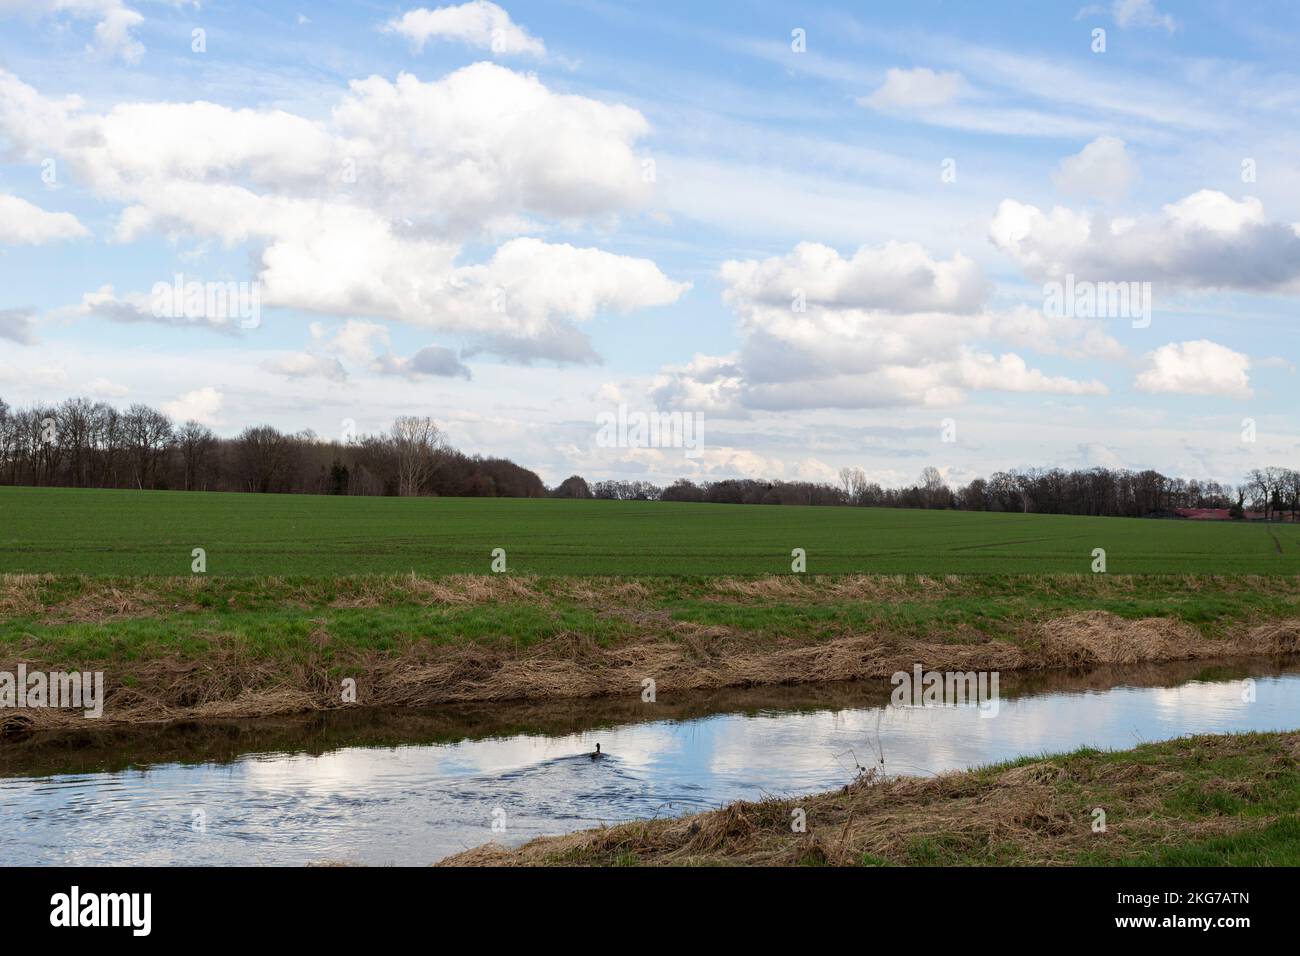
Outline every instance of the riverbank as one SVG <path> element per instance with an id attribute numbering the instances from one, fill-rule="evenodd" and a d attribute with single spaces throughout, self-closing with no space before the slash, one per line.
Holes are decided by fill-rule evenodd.
<path id="1" fill-rule="evenodd" d="M 867 773 L 841 790 L 795 799 L 735 803 L 720 810 L 681 818 L 646 821 L 534 840 L 515 850 L 489 844 L 443 860 L 443 866 L 814 865 L 983 865 L 1300 866 L 1300 732 L 1194 736 L 1110 753 L 1089 749 L 928 778 L 879 779 Z M 794 832 L 791 821 L 804 819 L 805 832 Z"/>
<path id="2" fill-rule="evenodd" d="M 0 670 L 104 671 L 107 692 L 102 719 L 88 720 L 75 710 L 0 710 L 2 734 L 74 727 L 90 732 L 124 724 L 208 718 L 260 717 L 352 707 L 419 707 L 448 703 L 606 697 L 641 698 L 650 679 L 657 693 L 885 677 L 919 663 L 930 669 L 1016 671 L 1300 652 L 1300 578 L 1278 576 L 1007 575 L 1003 576 L 774 576 L 754 578 L 547 578 L 489 575 L 314 578 L 112 578 L 11 574 L 0 578 Z"/>

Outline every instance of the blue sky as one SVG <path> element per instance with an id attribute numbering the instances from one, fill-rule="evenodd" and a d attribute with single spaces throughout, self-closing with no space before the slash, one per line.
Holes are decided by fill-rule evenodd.
<path id="1" fill-rule="evenodd" d="M 0 396 L 15 405 L 85 394 L 121 404 L 142 400 L 229 434 L 259 421 L 334 437 L 346 420 L 376 431 L 404 412 L 433 414 L 462 449 L 512 456 L 554 482 L 568 475 L 654 479 L 740 475 L 829 480 L 846 464 L 895 485 L 933 464 L 955 482 L 1010 466 L 1107 464 L 1232 481 L 1252 467 L 1296 461 L 1294 308 L 1300 289 L 1300 85 L 1296 79 L 1300 10 L 1288 3 L 794 4 L 467 3 L 462 5 L 181 3 L 120 0 L 0 1 Z M 619 406 L 703 414 L 705 450 L 599 447 L 596 417 Z M 235 314 L 160 315 L 154 288 L 180 272 L 186 281 L 256 283 L 259 320 L 245 329 Z M 1153 302 L 1148 323 L 1109 313 L 1046 314 L 1045 283 L 1145 283 Z"/>

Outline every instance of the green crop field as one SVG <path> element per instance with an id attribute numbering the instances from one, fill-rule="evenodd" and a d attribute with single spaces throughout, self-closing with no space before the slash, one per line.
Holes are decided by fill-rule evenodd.
<path id="1" fill-rule="evenodd" d="M 789 573 L 792 548 L 806 549 L 808 573 L 1087 573 L 1095 547 L 1105 549 L 1108 573 L 1300 574 L 1300 526 L 877 509 L 564 500 L 337 497 L 0 487 L 0 572 L 42 572 L 102 575 L 189 575 L 193 548 L 205 549 L 208 575 L 222 576 L 269 575 L 300 576 L 417 572 L 423 575 L 488 572 L 493 548 L 505 548 L 509 572 L 557 575 L 699 575 Z"/>

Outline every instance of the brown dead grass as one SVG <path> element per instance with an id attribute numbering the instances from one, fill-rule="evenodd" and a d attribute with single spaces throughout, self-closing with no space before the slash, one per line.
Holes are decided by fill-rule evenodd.
<path id="1" fill-rule="evenodd" d="M 416 706 L 479 701 L 540 700 L 640 694 L 644 678 L 654 679 L 658 692 L 883 678 L 920 664 L 934 670 L 1007 672 L 1113 664 L 1119 665 L 1300 652 L 1300 619 L 1259 625 L 1225 639 L 1207 640 L 1191 626 L 1167 619 L 1128 620 L 1103 612 L 1091 612 L 1023 627 L 1012 639 L 959 644 L 917 641 L 887 634 L 867 634 L 818 640 L 757 637 L 714 626 L 675 622 L 658 637 L 641 637 L 600 645 L 584 634 L 568 633 L 524 648 L 505 640 L 490 644 L 419 644 L 401 653 L 358 652 L 350 658 L 324 654 L 331 641 L 322 621 L 294 662 L 257 658 L 214 636 L 204 657 L 121 662 L 106 673 L 108 692 L 104 718 L 90 723 L 73 711 L 33 710 L 23 729 L 164 721 L 184 718 L 262 716 L 341 707 L 341 678 L 355 678 L 361 706 Z M 429 593 L 431 600 L 492 600 L 521 594 L 527 582 L 469 578 Z M 100 596 L 94 613 L 112 612 L 117 606 Z M 0 661 L 0 670 L 15 671 L 18 661 Z M 58 669 L 27 659 L 29 669 Z M 129 606 L 131 594 L 120 595 L 121 607 Z"/>
<path id="2" fill-rule="evenodd" d="M 396 597 L 420 605 L 472 605 L 517 600 L 536 600 L 540 597 L 534 589 L 535 577 L 500 575 L 454 575 L 437 578 L 421 577 L 413 572 L 408 575 L 354 579 L 347 582 L 346 592 L 330 603 L 334 607 L 375 607 L 390 603 Z"/>
<path id="3" fill-rule="evenodd" d="M 1268 818 L 1243 819 L 1231 816 L 1181 817 L 1161 812 L 1165 797 L 1186 780 L 1180 760 L 1202 761 L 1239 752 L 1242 742 L 1233 736 L 1204 736 L 1170 742 L 1155 766 L 1110 762 L 1084 755 L 1031 763 L 1005 770 L 950 773 L 933 778 L 880 778 L 868 773 L 838 791 L 799 798 L 735 803 L 719 810 L 671 820 L 642 821 L 534 840 L 514 850 L 490 843 L 448 858 L 439 866 L 518 866 L 639 864 L 644 865 L 855 865 L 867 860 L 906 864 L 931 861 L 917 849 L 938 842 L 942 852 L 963 863 L 1009 862 L 1021 865 L 1061 865 L 1100 846 L 1116 859 L 1148 850 L 1234 833 L 1269 823 Z M 1300 733 L 1259 736 L 1251 746 L 1276 750 L 1280 758 L 1300 747 Z M 1106 834 L 1093 833 L 1091 810 L 1101 800 L 1109 808 Z M 1238 796 L 1255 784 L 1248 780 L 1217 781 Z M 790 822 L 796 809 L 806 814 L 806 832 L 794 833 Z"/>
<path id="4" fill-rule="evenodd" d="M 40 589 L 43 583 L 53 578 L 49 575 L 23 574 L 2 574 L 0 578 L 0 615 L 9 616 L 36 616 L 44 610 L 44 605 L 40 598 Z"/>

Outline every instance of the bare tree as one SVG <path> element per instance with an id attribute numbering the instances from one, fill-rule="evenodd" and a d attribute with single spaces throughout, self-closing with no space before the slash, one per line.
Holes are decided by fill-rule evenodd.
<path id="1" fill-rule="evenodd" d="M 8 405 L 0 397 L 0 479 L 8 472 L 12 476 L 15 465 L 15 420 Z"/>
<path id="2" fill-rule="evenodd" d="M 922 470 L 920 480 L 925 499 L 925 507 L 930 508 L 947 507 L 951 494 L 939 470 L 931 465 Z"/>
<path id="3" fill-rule="evenodd" d="M 1283 474 L 1284 496 L 1288 502 L 1293 522 L 1300 519 L 1300 471 L 1292 469 L 1285 469 Z"/>
<path id="4" fill-rule="evenodd" d="M 216 437 L 210 429 L 195 420 L 188 420 L 177 432 L 177 445 L 181 454 L 184 490 L 207 490 L 211 460 L 216 444 Z"/>
<path id="5" fill-rule="evenodd" d="M 400 496 L 414 496 L 419 495 L 433 468 L 437 452 L 442 449 L 444 443 L 441 431 L 433 418 L 425 416 L 401 416 L 396 419 L 391 429 L 391 438 L 397 458 Z"/>
<path id="6" fill-rule="evenodd" d="M 270 425 L 246 428 L 239 436 L 236 443 L 241 479 L 249 491 L 266 493 L 277 489 L 284 477 L 288 464 L 291 439 Z"/>
<path id="7" fill-rule="evenodd" d="M 123 424 L 125 443 L 131 458 L 134 478 L 137 488 L 156 487 L 159 460 L 170 446 L 173 435 L 173 427 L 169 418 L 161 412 L 143 404 L 132 404 L 123 417 Z"/>
<path id="8" fill-rule="evenodd" d="M 56 422 L 57 438 L 63 459 L 67 462 L 67 482 L 76 487 L 86 485 L 92 452 L 92 434 L 95 412 L 93 404 L 87 398 L 74 398 L 64 401 L 57 411 Z"/>
<path id="9" fill-rule="evenodd" d="M 854 469 L 846 466 L 839 469 L 839 477 L 842 489 L 847 499 L 852 500 L 853 478 Z"/>

